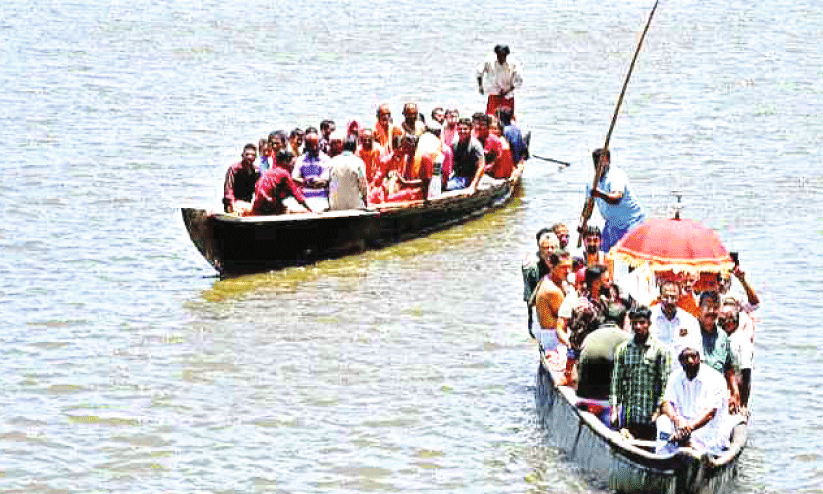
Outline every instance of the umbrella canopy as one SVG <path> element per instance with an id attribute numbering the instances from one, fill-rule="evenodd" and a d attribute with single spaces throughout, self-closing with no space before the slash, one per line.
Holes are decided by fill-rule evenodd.
<path id="1" fill-rule="evenodd" d="M 701 273 L 731 271 L 734 265 L 729 253 L 723 245 L 718 235 L 711 229 L 697 222 L 686 219 L 650 219 L 628 233 L 610 250 L 609 255 L 614 259 L 635 267 L 647 263 L 654 272 L 669 271 L 676 273 Z"/>

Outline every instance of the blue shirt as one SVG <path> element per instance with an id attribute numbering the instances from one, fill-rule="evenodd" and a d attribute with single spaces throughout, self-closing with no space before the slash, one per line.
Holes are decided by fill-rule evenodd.
<path id="1" fill-rule="evenodd" d="M 316 156 L 306 152 L 295 161 L 292 178 L 300 178 L 305 179 L 310 178 L 320 178 L 328 181 L 329 177 L 330 163 L 330 158 L 324 152 L 319 152 Z M 318 188 L 312 188 L 304 186 L 301 190 L 306 197 L 320 197 L 328 199 L 329 193 L 328 187 Z"/>
<path id="2" fill-rule="evenodd" d="M 523 157 L 525 149 L 525 143 L 523 139 L 522 134 L 519 128 L 513 124 L 504 127 L 504 136 L 510 144 L 512 160 L 515 167 L 520 162 Z"/>
<path id="3" fill-rule="evenodd" d="M 602 197 L 594 199 L 605 222 L 602 238 L 601 250 L 608 251 L 624 235 L 634 227 L 645 221 L 645 213 L 628 181 L 626 174 L 621 169 L 611 165 L 598 184 L 598 189 L 608 194 L 620 192 L 624 195 L 616 205 L 608 204 Z M 587 185 L 587 196 L 591 190 Z"/>

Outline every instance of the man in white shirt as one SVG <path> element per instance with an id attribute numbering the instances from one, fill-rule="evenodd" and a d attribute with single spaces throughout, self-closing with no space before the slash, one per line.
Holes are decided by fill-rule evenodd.
<path id="1" fill-rule="evenodd" d="M 718 314 L 717 323 L 728 334 L 732 355 L 732 365 L 740 395 L 740 402 L 744 416 L 748 408 L 748 400 L 750 395 L 754 350 L 752 341 L 753 336 L 741 321 L 742 312 L 734 301 L 723 302 Z"/>
<path id="2" fill-rule="evenodd" d="M 522 77 L 519 64 L 512 60 L 507 60 L 510 50 L 507 45 L 495 45 L 494 50 L 495 56 L 487 58 L 483 63 L 478 66 L 476 75 L 480 94 L 488 94 L 488 100 L 486 114 L 496 116 L 497 109 L 503 107 L 511 109 L 514 116 L 514 90 L 522 85 Z"/>
<path id="3" fill-rule="evenodd" d="M 673 372 L 678 370 L 680 366 L 677 359 L 681 351 L 689 344 L 695 345 L 699 349 L 701 345 L 700 328 L 697 319 L 686 311 L 678 308 L 677 303 L 681 295 L 680 286 L 676 281 L 667 280 L 660 285 L 660 303 L 652 306 L 650 334 L 654 336 L 670 350 Z"/>
<path id="4" fill-rule="evenodd" d="M 657 452 L 662 455 L 671 452 L 678 447 L 683 446 L 718 454 L 729 446 L 728 428 L 724 427 L 728 406 L 726 385 L 722 375 L 707 365 L 702 365 L 699 349 L 688 345 L 678 356 L 682 369 L 671 376 L 667 384 L 662 403 L 662 415 L 657 419 L 658 442 Z"/>
<path id="5" fill-rule="evenodd" d="M 331 210 L 358 209 L 365 208 L 368 191 L 365 172 L 365 165 L 362 159 L 354 154 L 357 147 L 357 138 L 349 135 L 345 140 L 342 147 L 342 154 L 336 156 L 330 160 L 329 173 L 329 202 Z"/>

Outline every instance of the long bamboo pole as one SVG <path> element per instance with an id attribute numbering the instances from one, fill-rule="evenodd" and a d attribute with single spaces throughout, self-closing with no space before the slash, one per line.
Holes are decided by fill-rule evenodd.
<path id="1" fill-rule="evenodd" d="M 629 68 L 620 94 L 617 103 L 605 141 L 603 149 L 608 150 L 610 139 L 616 123 L 619 112 L 631 75 L 644 40 L 650 26 L 651 21 L 660 0 L 656 0 L 654 5 L 651 11 L 635 52 Z M 585 229 L 593 211 L 594 198 L 589 194 L 583 209 L 579 228 L 578 247 L 582 246 L 582 233 Z M 595 190 L 603 175 L 604 169 L 602 161 L 596 164 L 596 168 L 591 190 Z"/>

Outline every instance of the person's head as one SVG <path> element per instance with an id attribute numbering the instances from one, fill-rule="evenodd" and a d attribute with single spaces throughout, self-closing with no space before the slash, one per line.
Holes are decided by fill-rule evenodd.
<path id="1" fill-rule="evenodd" d="M 564 223 L 557 223 L 552 226 L 552 230 L 557 236 L 560 242 L 561 248 L 567 248 L 569 241 L 569 233 L 568 229 Z"/>
<path id="2" fill-rule="evenodd" d="M 305 133 L 299 128 L 295 128 L 290 132 L 289 140 L 293 148 L 297 152 L 299 152 L 300 148 L 303 145 Z"/>
<path id="3" fill-rule="evenodd" d="M 590 295 L 594 297 L 598 297 L 602 296 L 609 297 L 610 293 L 609 291 L 610 279 L 608 268 L 606 266 L 597 264 L 586 268 L 585 275 L 585 280 L 586 288 Z"/>
<path id="4" fill-rule="evenodd" d="M 604 323 L 612 323 L 621 328 L 624 326 L 627 313 L 627 308 L 622 302 L 611 302 L 608 306 L 604 318 Z"/>
<path id="5" fill-rule="evenodd" d="M 549 254 L 549 263 L 551 267 L 551 276 L 554 281 L 559 283 L 567 279 L 573 265 L 570 253 L 566 250 L 558 248 Z"/>
<path id="6" fill-rule="evenodd" d="M 309 127 L 303 136 L 305 140 L 305 144 L 306 150 L 312 153 L 317 153 L 319 150 L 319 141 L 320 137 L 316 129 Z"/>
<path id="7" fill-rule="evenodd" d="M 504 137 L 504 126 L 499 119 L 493 119 L 492 124 L 490 128 L 490 133 L 498 137 Z"/>
<path id="8" fill-rule="evenodd" d="M 681 293 L 679 284 L 674 280 L 664 280 L 660 287 L 660 301 L 662 310 L 668 314 L 672 314 L 676 309 Z"/>
<path id="9" fill-rule="evenodd" d="M 446 111 L 445 118 L 447 126 L 452 127 L 456 126 L 460 118 L 459 111 L 455 108 Z"/>
<path id="10" fill-rule="evenodd" d="M 271 153 L 271 149 L 268 143 L 268 139 L 260 139 L 259 141 L 258 148 L 261 156 L 269 156 Z"/>
<path id="11" fill-rule="evenodd" d="M 645 306 L 640 306 L 633 309 L 629 313 L 629 317 L 631 324 L 633 333 L 635 334 L 635 340 L 639 342 L 643 342 L 648 338 L 651 319 L 651 312 L 649 308 Z"/>
<path id="12" fill-rule="evenodd" d="M 720 306 L 720 299 L 718 293 L 713 291 L 707 291 L 701 293 L 699 300 L 700 316 L 699 320 L 701 329 L 708 331 L 714 331 L 717 318 Z"/>
<path id="13" fill-rule="evenodd" d="M 353 135 L 348 135 L 345 139 L 342 146 L 342 150 L 354 153 L 356 151 L 358 144 L 358 138 Z"/>
<path id="14" fill-rule="evenodd" d="M 445 110 L 441 107 L 436 107 L 432 110 L 431 114 L 432 120 L 437 122 L 442 125 L 444 123 L 445 117 Z"/>
<path id="15" fill-rule="evenodd" d="M 462 118 L 458 121 L 457 128 L 457 132 L 458 138 L 460 142 L 464 142 L 468 141 L 471 137 L 472 123 L 471 119 L 467 118 Z"/>
<path id="16" fill-rule="evenodd" d="M 541 237 L 538 233 L 538 249 L 539 247 L 538 256 L 544 261 L 549 263 L 550 254 L 559 248 L 559 242 L 555 234 L 551 231 L 547 231 Z"/>
<path id="17" fill-rule="evenodd" d="M 253 164 L 257 156 L 257 151 L 255 145 L 251 143 L 249 143 L 244 146 L 241 156 L 243 162 L 246 166 Z"/>
<path id="18" fill-rule="evenodd" d="M 473 130 L 476 136 L 481 139 L 485 139 L 489 134 L 489 126 L 490 122 L 489 117 L 486 113 L 479 112 L 472 115 Z"/>
<path id="19" fill-rule="evenodd" d="M 605 169 L 607 169 L 610 162 L 610 153 L 609 149 L 599 148 L 592 152 L 593 162 L 595 169 L 602 160 L 606 164 Z"/>
<path id="20" fill-rule="evenodd" d="M 391 121 L 391 111 L 387 103 L 379 106 L 376 114 L 378 122 L 385 126 L 389 125 Z"/>
<path id="21" fill-rule="evenodd" d="M 686 376 L 689 380 L 693 380 L 696 376 L 699 370 L 701 361 L 701 356 L 700 351 L 692 346 L 686 346 L 679 354 L 678 358 Z"/>
<path id="22" fill-rule="evenodd" d="M 600 249 L 601 244 L 602 240 L 602 236 L 601 231 L 599 227 L 593 225 L 589 225 L 586 231 L 585 236 L 586 251 L 590 254 L 596 254 Z"/>
<path id="23" fill-rule="evenodd" d="M 367 128 L 360 131 L 359 140 L 360 145 L 363 149 L 372 150 L 374 141 L 373 131 Z"/>
<path id="24" fill-rule="evenodd" d="M 404 154 L 413 155 L 415 151 L 417 143 L 417 137 L 413 135 L 409 135 L 407 134 L 402 137 L 399 144 L 399 151 Z"/>
<path id="25" fill-rule="evenodd" d="M 504 44 L 499 44 L 494 47 L 494 51 L 497 57 L 498 63 L 505 63 L 506 59 L 510 52 L 510 50 L 508 46 Z"/>
<path id="26" fill-rule="evenodd" d="M 342 153 L 344 141 L 347 136 L 339 131 L 335 131 L 330 135 L 329 140 L 329 156 L 332 157 L 336 156 Z"/>
<path id="27" fill-rule="evenodd" d="M 724 301 L 719 310 L 717 318 L 717 323 L 727 334 L 731 334 L 735 332 L 739 326 L 739 307 L 735 301 Z"/>
<path id="28" fill-rule="evenodd" d="M 327 119 L 320 122 L 320 131 L 324 139 L 328 140 L 330 135 L 336 130 L 336 127 L 334 121 Z"/>
<path id="29" fill-rule="evenodd" d="M 549 233 L 553 233 L 550 228 L 544 227 L 543 226 L 536 234 L 536 240 L 539 246 L 540 239 L 545 235 Z"/>
<path id="30" fill-rule="evenodd" d="M 513 112 L 511 108 L 505 107 L 500 107 L 497 111 L 497 116 L 500 122 L 503 126 L 507 126 L 511 124 L 511 121 L 513 116 Z"/>
<path id="31" fill-rule="evenodd" d="M 273 154 L 276 154 L 280 151 L 285 148 L 288 136 L 284 130 L 278 130 L 269 134 L 268 139 L 269 145 L 272 149 Z"/>
<path id="32" fill-rule="evenodd" d="M 406 124 L 410 126 L 414 126 L 418 118 L 418 111 L 416 103 L 406 103 L 404 106 L 403 113 L 404 119 Z"/>

